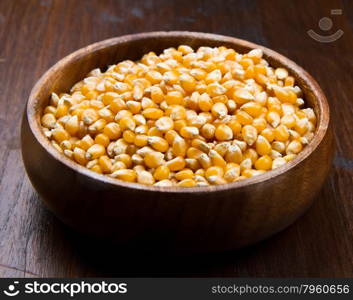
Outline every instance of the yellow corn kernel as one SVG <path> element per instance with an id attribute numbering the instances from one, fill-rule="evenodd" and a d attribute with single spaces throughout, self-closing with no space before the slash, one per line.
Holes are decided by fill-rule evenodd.
<path id="1" fill-rule="evenodd" d="M 125 130 L 123 133 L 123 139 L 128 143 L 134 143 L 135 138 L 136 136 L 134 132 L 130 130 Z"/>
<path id="2" fill-rule="evenodd" d="M 184 157 L 186 153 L 187 147 L 186 141 L 182 138 L 178 136 L 177 135 L 174 139 L 172 146 L 172 152 L 175 156 L 179 156 Z"/>
<path id="3" fill-rule="evenodd" d="M 210 97 L 207 93 L 202 93 L 198 98 L 198 107 L 201 111 L 206 112 L 210 111 L 212 107 L 213 103 L 212 99 Z"/>
<path id="4" fill-rule="evenodd" d="M 104 155 L 105 156 L 101 156 L 98 161 L 99 161 L 99 164 L 103 173 L 111 173 L 112 167 L 112 163 L 109 157 Z"/>
<path id="5" fill-rule="evenodd" d="M 174 125 L 174 124 L 173 120 L 169 117 L 162 117 L 156 121 L 155 125 L 159 131 L 166 132 L 173 129 Z"/>
<path id="6" fill-rule="evenodd" d="M 178 156 L 173 159 L 166 162 L 166 166 L 172 171 L 178 171 L 184 169 L 186 163 L 184 158 L 180 156 Z"/>
<path id="7" fill-rule="evenodd" d="M 81 117 L 85 125 L 90 125 L 97 121 L 99 117 L 98 113 L 95 109 L 89 108 L 87 109 L 86 109 L 82 112 L 82 116 Z"/>
<path id="8" fill-rule="evenodd" d="M 228 110 L 227 106 L 223 103 L 221 102 L 217 102 L 212 106 L 211 111 L 214 117 L 218 118 L 222 118 L 226 116 L 228 114 Z"/>
<path id="9" fill-rule="evenodd" d="M 139 100 L 142 99 L 142 98 L 144 94 L 144 86 L 141 84 L 135 84 L 133 88 L 133 97 L 135 100 Z"/>
<path id="10" fill-rule="evenodd" d="M 125 181 L 131 182 L 135 182 L 137 177 L 137 175 L 135 171 L 130 169 L 122 169 L 114 171 L 110 176 L 112 176 L 111 177 Z"/>
<path id="11" fill-rule="evenodd" d="M 142 114 L 145 118 L 150 119 L 156 120 L 162 117 L 163 115 L 163 111 L 161 109 L 155 108 L 147 108 L 142 111 Z"/>
<path id="12" fill-rule="evenodd" d="M 251 178 L 251 177 L 263 174 L 266 171 L 262 170 L 247 169 L 242 172 L 242 176 L 243 176 L 247 178 Z"/>
<path id="13" fill-rule="evenodd" d="M 161 88 L 157 86 L 153 86 L 150 88 L 151 92 L 151 97 L 152 101 L 158 104 L 164 101 L 164 94 Z"/>
<path id="14" fill-rule="evenodd" d="M 185 126 L 180 129 L 180 135 L 185 138 L 190 139 L 192 139 L 198 136 L 199 134 L 199 129 L 197 127 L 189 126 Z"/>
<path id="15" fill-rule="evenodd" d="M 119 98 L 119 94 L 114 92 L 107 92 L 102 95 L 102 101 L 104 104 L 105 105 L 110 105 L 112 102 L 114 100 L 118 98 Z"/>
<path id="16" fill-rule="evenodd" d="M 206 87 L 206 91 L 210 96 L 214 98 L 220 96 L 224 95 L 227 91 L 221 84 L 215 82 L 210 84 Z"/>
<path id="17" fill-rule="evenodd" d="M 285 126 L 289 129 L 293 128 L 294 127 L 296 123 L 296 119 L 291 115 L 284 115 L 281 119 L 281 124 Z"/>
<path id="18" fill-rule="evenodd" d="M 164 156 L 162 153 L 158 152 L 156 152 L 152 150 L 152 152 L 148 152 L 144 157 L 144 161 L 146 165 L 150 168 L 156 168 L 164 163 Z"/>
<path id="19" fill-rule="evenodd" d="M 154 184 L 154 186 L 165 187 L 169 187 L 173 186 L 173 182 L 167 179 L 159 181 L 158 182 Z"/>
<path id="20" fill-rule="evenodd" d="M 57 107 L 55 114 L 55 117 L 59 119 L 60 118 L 64 116 L 68 113 L 68 106 L 64 104 L 59 104 Z"/>
<path id="21" fill-rule="evenodd" d="M 267 113 L 266 118 L 269 123 L 275 128 L 276 127 L 280 124 L 280 115 L 277 113 L 279 112 L 271 111 Z"/>
<path id="22" fill-rule="evenodd" d="M 245 159 L 249 157 L 254 165 L 258 158 L 258 154 L 255 149 L 250 148 L 248 149 L 244 152 L 243 157 Z"/>
<path id="23" fill-rule="evenodd" d="M 148 144 L 154 149 L 157 151 L 161 152 L 165 152 L 168 150 L 169 146 L 168 142 L 164 139 L 162 137 L 154 136 L 149 136 L 148 139 Z"/>
<path id="24" fill-rule="evenodd" d="M 120 98 L 115 98 L 117 99 L 112 100 L 110 104 L 110 108 L 114 113 L 118 113 L 119 111 L 124 110 L 127 108 L 125 101 Z"/>
<path id="25" fill-rule="evenodd" d="M 67 140 L 71 137 L 70 136 L 65 129 L 58 127 L 52 130 L 52 136 L 55 140 L 59 144 L 65 140 Z"/>
<path id="26" fill-rule="evenodd" d="M 182 130 L 180 129 L 182 128 L 186 126 L 187 126 L 187 122 L 184 120 L 178 120 L 174 122 L 174 129 L 178 131 Z"/>
<path id="27" fill-rule="evenodd" d="M 228 126 L 224 124 L 222 124 L 218 126 L 215 131 L 215 136 L 217 140 L 222 141 L 231 140 L 233 137 L 233 133 L 232 129 Z"/>
<path id="28" fill-rule="evenodd" d="M 168 105 L 176 105 L 174 104 L 181 105 L 183 102 L 183 94 L 179 91 L 170 91 L 172 92 L 168 92 L 165 98 L 166 101 Z"/>
<path id="29" fill-rule="evenodd" d="M 242 129 L 242 136 L 244 141 L 250 146 L 254 144 L 257 139 L 257 132 L 256 128 L 251 125 L 245 125 Z"/>
<path id="30" fill-rule="evenodd" d="M 297 96 L 293 91 L 286 88 L 281 87 L 277 86 L 273 86 L 273 90 L 276 96 L 280 101 L 284 102 L 288 102 L 292 104 L 296 104 L 297 98 Z"/>
<path id="31" fill-rule="evenodd" d="M 207 169 L 205 173 L 205 177 L 208 178 L 212 176 L 214 176 L 223 177 L 224 173 L 223 167 L 219 166 L 212 166 Z"/>
<path id="32" fill-rule="evenodd" d="M 267 139 L 261 135 L 259 135 L 256 141 L 256 149 L 257 153 L 261 155 L 265 155 L 269 154 L 272 148 L 271 149 L 271 145 Z"/>
<path id="33" fill-rule="evenodd" d="M 153 174 L 154 178 L 159 181 L 162 180 L 168 179 L 170 175 L 170 171 L 168 167 L 164 165 L 160 165 L 162 166 L 157 167 Z"/>
<path id="34" fill-rule="evenodd" d="M 273 112 L 275 112 L 279 114 L 280 116 L 283 112 L 282 106 L 284 105 L 276 98 L 274 97 L 269 97 L 267 103 L 267 105 L 268 111 Z M 286 105 L 288 105 L 287 102 Z"/>
<path id="35" fill-rule="evenodd" d="M 231 145 L 231 143 L 229 142 L 220 142 L 222 143 L 218 143 L 214 146 L 214 150 L 218 152 L 221 156 L 224 156 Z"/>
<path id="36" fill-rule="evenodd" d="M 295 154 L 289 154 L 283 157 L 286 161 L 287 162 L 289 162 L 294 159 L 297 155 Z"/>
<path id="37" fill-rule="evenodd" d="M 90 135 L 88 135 L 84 136 L 81 140 L 80 142 L 79 140 L 79 147 L 86 151 L 89 148 L 94 144 L 94 140 L 92 139 Z"/>
<path id="38" fill-rule="evenodd" d="M 200 176 L 204 177 L 205 175 L 205 170 L 203 169 L 197 169 L 195 172 L 195 176 Z"/>
<path id="39" fill-rule="evenodd" d="M 220 96 L 216 96 L 212 98 L 213 103 L 218 103 L 218 102 L 222 103 L 226 105 L 228 110 L 229 110 L 229 108 L 230 107 L 233 108 L 233 112 L 236 107 L 236 102 L 235 104 L 234 100 L 228 100 L 228 97 L 225 95 L 218 95 Z M 229 105 L 229 107 L 228 108 L 228 103 Z"/>
<path id="40" fill-rule="evenodd" d="M 102 131 L 103 131 L 103 130 L 107 123 L 105 120 L 106 119 L 100 119 L 98 120 L 88 127 L 88 131 L 92 134 L 96 134 Z"/>
<path id="41" fill-rule="evenodd" d="M 189 93 L 194 91 L 196 87 L 196 83 L 195 79 L 191 76 L 187 74 L 183 74 L 179 77 L 180 83 L 181 85 L 184 90 Z"/>
<path id="42" fill-rule="evenodd" d="M 222 74 L 220 70 L 215 70 L 213 71 L 208 74 L 207 75 L 205 79 L 206 84 L 210 84 L 211 83 L 220 81 L 222 77 Z"/>
<path id="43" fill-rule="evenodd" d="M 282 125 L 279 125 L 278 127 L 274 129 L 274 136 L 275 140 L 283 142 L 286 142 L 289 138 L 290 135 L 288 130 L 286 126 Z"/>
<path id="44" fill-rule="evenodd" d="M 125 164 L 127 168 L 131 168 L 132 164 L 132 159 L 130 155 L 126 154 L 122 153 L 124 154 L 120 154 L 116 156 L 115 155 L 115 159 L 116 161 L 120 161 L 123 162 Z"/>
<path id="45" fill-rule="evenodd" d="M 48 113 L 42 116 L 41 121 L 42 126 L 43 126 L 49 129 L 53 129 L 55 127 L 56 123 L 56 117 L 52 114 Z"/>
<path id="46" fill-rule="evenodd" d="M 272 160 L 270 156 L 266 155 L 265 155 L 263 156 L 262 156 L 258 159 L 257 160 L 254 165 L 257 170 L 270 170 L 272 167 Z"/>
<path id="47" fill-rule="evenodd" d="M 198 158 L 199 163 L 201 164 L 202 168 L 206 169 L 210 167 L 211 167 L 212 163 L 210 157 L 206 154 L 202 152 L 201 153 Z"/>
<path id="48" fill-rule="evenodd" d="M 259 117 L 262 113 L 262 106 L 256 102 L 252 101 L 247 103 L 246 103 L 241 106 L 240 109 L 244 111 L 254 118 L 255 118 Z"/>
<path id="49" fill-rule="evenodd" d="M 198 138 L 197 139 L 193 139 L 191 143 L 191 146 L 196 148 L 206 153 L 208 153 L 210 150 L 211 149 L 209 145 L 204 141 Z"/>
<path id="50" fill-rule="evenodd" d="M 93 144 L 88 150 L 87 148 L 86 157 L 89 160 L 96 159 L 105 154 L 106 151 L 104 146 L 103 146 L 99 144 Z"/>
<path id="51" fill-rule="evenodd" d="M 134 114 L 138 114 L 141 110 L 142 107 L 140 102 L 136 101 L 127 101 L 126 104 L 127 108 Z"/>
<path id="52" fill-rule="evenodd" d="M 132 153 L 131 160 L 134 165 L 142 165 L 144 161 L 143 157 L 135 153 L 133 155 Z"/>
<path id="53" fill-rule="evenodd" d="M 147 135 L 151 137 L 153 136 L 162 137 L 163 135 L 164 134 L 155 127 L 151 127 L 147 132 Z"/>
<path id="54" fill-rule="evenodd" d="M 228 168 L 228 164 L 226 170 L 223 177 L 228 182 L 234 182 L 240 175 L 240 166 L 236 164 L 233 165 L 229 167 Z"/>
<path id="55" fill-rule="evenodd" d="M 185 159 L 186 165 L 186 167 L 193 170 L 194 171 L 198 170 L 201 167 L 200 164 L 197 159 L 191 158 L 187 158 Z"/>
<path id="56" fill-rule="evenodd" d="M 184 169 L 182 170 L 177 172 L 174 176 L 177 180 L 181 181 L 185 179 L 192 179 L 194 176 L 194 174 L 192 170 L 190 169 Z"/>
<path id="57" fill-rule="evenodd" d="M 115 161 L 117 162 L 113 163 L 111 171 L 112 171 L 112 173 L 118 170 L 125 169 L 128 167 L 121 161 Z"/>
<path id="58" fill-rule="evenodd" d="M 185 179 L 179 182 L 178 183 L 177 185 L 180 187 L 192 187 L 196 186 L 196 182 L 192 179 Z"/>
<path id="59" fill-rule="evenodd" d="M 73 156 L 76 162 L 77 162 L 82 165 L 86 165 L 87 161 L 86 156 L 85 157 L 86 152 L 83 149 L 76 147 L 73 152 Z"/>
<path id="60" fill-rule="evenodd" d="M 283 80 L 287 78 L 288 76 L 289 75 L 287 70 L 283 68 L 278 68 L 275 70 L 275 74 L 276 76 L 279 80 Z"/>
<path id="61" fill-rule="evenodd" d="M 65 124 L 65 129 L 69 134 L 74 135 L 78 133 L 79 129 L 79 121 L 78 116 L 74 115 L 75 116 L 71 116 Z"/>
<path id="62" fill-rule="evenodd" d="M 234 100 L 227 100 L 226 105 L 228 109 L 228 111 L 231 115 L 232 114 L 235 112 L 237 106 Z M 214 97 L 217 98 L 222 97 L 220 96 L 218 97 Z M 216 101 L 215 99 L 214 101 Z"/>
<path id="63" fill-rule="evenodd" d="M 253 120 L 252 125 L 252 126 L 256 128 L 257 132 L 261 132 L 263 130 L 267 127 L 267 123 L 265 119 L 263 118 L 257 118 Z"/>
<path id="64" fill-rule="evenodd" d="M 294 77 L 290 76 L 289 76 L 286 78 L 285 79 L 284 85 L 287 86 L 294 86 L 295 82 L 295 81 Z"/>
<path id="65" fill-rule="evenodd" d="M 278 168 L 279 167 L 287 163 L 287 162 L 284 158 L 280 157 L 279 157 L 275 159 L 274 159 L 272 163 L 272 169 Z"/>
<path id="66" fill-rule="evenodd" d="M 218 185 L 219 184 L 226 184 L 227 182 L 224 178 L 216 176 L 211 176 L 206 179 L 212 184 Z"/>
<path id="67" fill-rule="evenodd" d="M 148 136 L 146 135 L 136 135 L 134 140 L 134 144 L 139 147 L 143 147 L 147 145 L 148 143 Z"/>
<path id="68" fill-rule="evenodd" d="M 60 147 L 64 150 L 70 150 L 72 149 L 72 145 L 70 141 L 69 140 L 65 140 L 60 143 Z"/>
<path id="69" fill-rule="evenodd" d="M 214 150 L 210 150 L 209 152 L 209 156 L 213 165 L 216 166 L 223 167 L 223 169 L 226 165 L 226 161 L 223 158 L 218 152 Z"/>
<path id="70" fill-rule="evenodd" d="M 202 136 L 206 138 L 207 139 L 213 139 L 215 134 L 216 129 L 214 125 L 207 123 L 206 124 L 202 126 L 201 131 Z"/>
<path id="71" fill-rule="evenodd" d="M 152 84 L 157 84 L 163 79 L 162 74 L 157 71 L 153 70 L 150 71 L 149 71 L 145 74 L 145 78 Z"/>
<path id="72" fill-rule="evenodd" d="M 150 172 L 146 171 L 142 170 L 144 171 L 137 172 L 137 182 L 142 184 L 149 185 L 153 185 L 155 182 L 155 180 L 153 176 Z"/>
<path id="73" fill-rule="evenodd" d="M 301 135 L 303 135 L 308 131 L 309 127 L 309 122 L 307 118 L 303 118 L 298 120 L 297 121 L 294 127 L 295 131 L 296 131 Z"/>
<path id="74" fill-rule="evenodd" d="M 227 149 L 225 153 L 225 158 L 227 162 L 231 163 L 239 163 L 242 161 L 243 157 L 242 152 L 238 145 L 230 145 Z"/>
<path id="75" fill-rule="evenodd" d="M 100 165 L 97 164 L 93 166 L 90 168 L 90 170 L 100 174 L 104 173 L 103 172 L 103 171 Z"/>
<path id="76" fill-rule="evenodd" d="M 253 120 L 253 119 L 249 114 L 244 111 L 239 110 L 236 114 L 237 121 L 242 125 L 248 125 L 252 124 Z"/>
<path id="77" fill-rule="evenodd" d="M 119 124 L 121 131 L 128 130 L 134 131 L 136 127 L 136 124 L 133 118 L 129 116 L 125 116 L 127 117 L 124 117 L 119 120 Z M 107 134 L 108 136 L 110 135 L 106 132 L 103 133 Z M 112 124 L 111 122 L 110 124 Z"/>
<path id="78" fill-rule="evenodd" d="M 268 142 L 272 142 L 273 141 L 275 136 L 274 134 L 274 130 L 270 128 L 265 128 L 261 133 L 262 136 L 265 137 Z"/>
<path id="79" fill-rule="evenodd" d="M 190 158 L 194 159 L 198 159 L 203 152 L 200 150 L 194 147 L 190 147 L 185 150 L 187 150 L 186 153 L 187 157 Z"/>
<path id="80" fill-rule="evenodd" d="M 98 134 L 95 138 L 95 140 L 94 140 L 96 144 L 99 144 L 105 147 L 109 147 L 108 146 L 110 142 L 110 140 L 108 136 L 104 134 Z"/>
<path id="81" fill-rule="evenodd" d="M 121 130 L 120 126 L 116 123 L 114 122 L 110 122 L 112 123 L 109 123 L 104 127 L 103 132 L 109 139 L 114 140 L 118 139 L 121 135 Z M 134 128 L 134 124 L 136 123 L 132 120 L 132 123 L 130 119 L 123 120 L 123 119 L 119 121 L 124 125 L 124 130 L 128 128 L 126 127 Z"/>
<path id="82" fill-rule="evenodd" d="M 241 105 L 242 104 L 246 103 L 255 99 L 254 97 L 248 90 L 239 88 L 240 89 L 236 89 L 233 94 L 233 98 L 237 104 Z"/>
<path id="83" fill-rule="evenodd" d="M 175 130 L 170 130 L 165 133 L 164 137 L 170 145 L 172 145 L 174 141 L 175 138 L 180 136 L 179 135 Z"/>
<path id="84" fill-rule="evenodd" d="M 292 140 L 294 141 L 291 141 L 288 145 L 286 149 L 286 154 L 298 154 L 302 149 L 303 148 L 301 143 L 297 140 Z"/>
<path id="85" fill-rule="evenodd" d="M 272 149 L 280 153 L 283 153 L 285 151 L 286 147 L 284 142 L 277 141 L 273 141 L 271 145 L 272 145 Z"/>
<path id="86" fill-rule="evenodd" d="M 44 114 L 53 114 L 55 117 L 56 112 L 56 108 L 53 106 L 50 105 L 48 106 L 44 109 Z"/>

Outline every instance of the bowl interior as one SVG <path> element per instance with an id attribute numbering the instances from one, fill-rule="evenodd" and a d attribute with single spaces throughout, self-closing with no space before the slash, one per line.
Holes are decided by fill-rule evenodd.
<path id="1" fill-rule="evenodd" d="M 242 40 L 230 37 L 211 34 L 187 32 L 152 32 L 125 36 L 111 39 L 96 43 L 81 49 L 71 54 L 60 61 L 45 73 L 32 90 L 27 106 L 27 116 L 34 135 L 52 156 L 63 161 L 68 165 L 90 176 L 116 184 L 130 185 L 135 187 L 140 185 L 127 183 L 98 174 L 78 165 L 56 151 L 50 144 L 40 129 L 40 117 L 44 108 L 48 103 L 52 92 L 60 93 L 69 91 L 74 84 L 86 77 L 92 69 L 100 68 L 104 71 L 108 66 L 127 59 L 138 60 L 146 53 L 153 51 L 160 54 L 165 48 L 186 44 L 196 49 L 201 46 L 225 46 L 233 49 L 240 53 L 244 53 L 254 48 L 262 48 L 265 57 L 273 67 L 285 67 L 295 79 L 297 85 L 301 87 L 306 106 L 313 108 L 318 118 L 317 126 L 314 138 L 294 160 L 277 169 L 249 179 L 225 185 L 226 188 L 245 185 L 268 179 L 284 172 L 306 158 L 320 143 L 326 132 L 329 120 L 329 111 L 326 99 L 316 81 L 303 69 L 287 58 L 267 48 Z M 195 190 L 213 190 L 214 186 L 193 188 Z M 157 187 L 147 187 L 152 189 Z"/>

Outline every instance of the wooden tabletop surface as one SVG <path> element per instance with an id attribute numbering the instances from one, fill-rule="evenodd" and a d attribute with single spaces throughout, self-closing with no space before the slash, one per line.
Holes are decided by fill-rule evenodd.
<path id="1" fill-rule="evenodd" d="M 0 277 L 18 277 L 161 276 L 308 277 L 353 277 L 353 152 L 353 1 L 256 1 L 240 0 L 236 1 L 144 0 L 94 0 L 0 0 Z M 117 249 L 93 242 L 74 233 L 63 225 L 50 213 L 45 210 L 27 177 L 22 163 L 19 137 L 21 117 L 28 96 L 33 85 L 43 72 L 60 59 L 74 50 L 103 39 L 130 33 L 161 30 L 184 30 L 217 33 L 246 39 L 269 47 L 289 57 L 303 67 L 317 79 L 329 101 L 336 144 L 336 152 L 333 166 L 329 177 L 311 209 L 292 226 L 262 243 L 233 252 L 187 257 L 155 257 L 138 254 L 127 254 Z M 318 42 L 307 35 L 309 28 L 326 37 L 341 29 L 345 33 L 338 40 L 328 43 Z M 331 30 L 320 30 L 318 21 L 324 17 L 329 17 L 333 22 Z M 331 9 L 341 9 L 341 14 L 332 13 Z M 321 24 L 331 25 L 326 18 Z"/>

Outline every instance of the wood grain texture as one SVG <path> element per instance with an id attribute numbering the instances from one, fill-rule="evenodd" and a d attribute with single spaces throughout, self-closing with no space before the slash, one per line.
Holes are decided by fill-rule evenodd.
<path id="1" fill-rule="evenodd" d="M 313 1 L 136 1 L 20 1 L 2 0 L 0 4 L 0 106 L 0 264 L 8 268 L 40 276 L 243 276 L 318 276 L 351 277 L 353 273 L 353 198 L 352 194 L 353 172 L 353 143 L 351 135 L 353 106 L 351 100 L 353 81 L 352 61 L 353 29 L 352 2 L 348 1 Z M 25 174 L 20 157 L 19 125 L 26 98 L 34 83 L 45 70 L 62 57 L 83 46 L 103 39 L 129 33 L 155 30 L 185 30 L 211 32 L 243 38 L 269 47 L 291 58 L 313 75 L 319 82 L 330 102 L 337 151 L 330 177 L 308 213 L 285 231 L 255 246 L 223 254 L 178 258 L 131 255 L 96 244 L 71 232 L 42 207 Z M 312 28 L 320 32 L 317 23 L 321 17 L 328 16 L 332 8 L 343 8 L 343 16 L 332 16 L 335 25 L 330 34 L 339 28 L 345 32 L 342 38 L 331 44 L 318 43 L 306 35 L 306 31 Z M 0 276 L 11 276 L 7 271 L 1 272 Z"/>

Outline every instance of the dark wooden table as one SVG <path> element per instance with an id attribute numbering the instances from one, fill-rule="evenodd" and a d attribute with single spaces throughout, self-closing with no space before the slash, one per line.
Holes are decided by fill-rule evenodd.
<path id="1" fill-rule="evenodd" d="M 353 158 L 353 1 L 247 1 L 204 1 L 124 0 L 120 1 L 52 0 L 0 0 L 0 7 L 0 277 L 43 277 L 62 276 L 73 277 L 96 276 L 210 276 L 306 277 L 353 277 Z M 329 99 L 337 149 L 332 172 L 311 209 L 293 225 L 279 234 L 257 245 L 233 252 L 184 258 L 158 257 L 124 253 L 117 249 L 95 243 L 72 232 L 43 208 L 25 173 L 21 159 L 19 138 L 21 117 L 26 100 L 33 85 L 44 71 L 62 57 L 79 48 L 100 40 L 129 33 L 159 30 L 185 30 L 217 33 L 246 39 L 269 47 L 289 57 L 305 68 L 316 78 Z M 331 34 L 340 29 L 344 31 L 344 36 L 331 43 L 319 43 L 306 34 L 310 28 L 323 35 Z M 318 22 L 324 16 L 333 19 L 333 28 L 326 32 L 319 29 Z M 331 15 L 331 9 L 342 9 L 342 15 Z"/>

